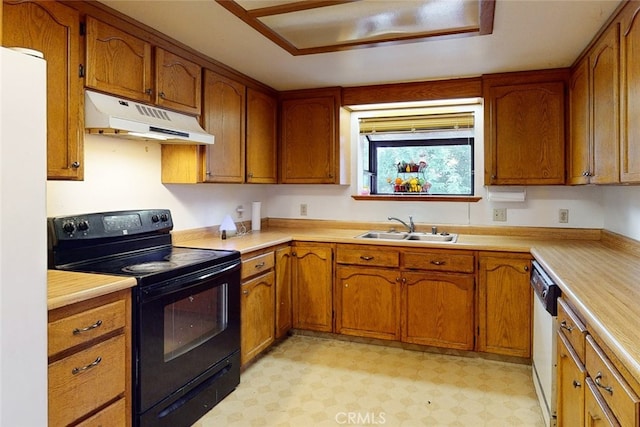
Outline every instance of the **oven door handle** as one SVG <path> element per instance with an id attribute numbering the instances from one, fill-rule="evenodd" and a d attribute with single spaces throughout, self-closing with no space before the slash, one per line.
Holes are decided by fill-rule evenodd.
<path id="1" fill-rule="evenodd" d="M 141 288 L 142 302 L 147 302 L 161 296 L 165 296 L 174 292 L 187 290 L 193 287 L 199 286 L 202 282 L 215 277 L 222 276 L 231 271 L 240 269 L 240 262 L 238 261 L 226 265 L 222 268 L 217 267 L 213 270 L 205 270 L 171 279 L 149 286 Z M 227 283 L 227 281 L 223 281 L 219 284 Z"/>

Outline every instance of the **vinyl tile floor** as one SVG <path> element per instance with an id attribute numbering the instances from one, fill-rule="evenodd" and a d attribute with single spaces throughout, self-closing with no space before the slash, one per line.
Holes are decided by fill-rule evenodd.
<path id="1" fill-rule="evenodd" d="M 393 427 L 446 426 L 543 427 L 543 420 L 533 386 L 530 366 L 480 358 L 444 355 L 384 346 L 299 335 L 294 335 L 272 348 L 242 373 L 240 385 L 220 403 L 194 424 L 194 427 L 261 427 L 280 426 L 305 427 L 382 425 Z"/>

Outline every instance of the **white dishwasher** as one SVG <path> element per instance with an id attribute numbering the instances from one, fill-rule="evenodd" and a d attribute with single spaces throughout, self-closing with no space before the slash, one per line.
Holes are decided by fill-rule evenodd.
<path id="1" fill-rule="evenodd" d="M 537 261 L 532 261 L 531 285 L 535 295 L 533 305 L 533 352 L 532 369 L 534 386 L 538 397 L 546 427 L 556 427 L 556 378 L 557 356 L 557 299 L 560 294 L 560 289 L 543 269 Z"/>

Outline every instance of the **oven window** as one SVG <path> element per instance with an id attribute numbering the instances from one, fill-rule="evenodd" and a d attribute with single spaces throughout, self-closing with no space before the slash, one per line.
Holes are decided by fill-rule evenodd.
<path id="1" fill-rule="evenodd" d="M 189 351 L 225 330 L 228 323 L 227 296 L 228 292 L 228 283 L 218 286 L 187 297 L 164 307 L 164 361 L 167 362 Z"/>

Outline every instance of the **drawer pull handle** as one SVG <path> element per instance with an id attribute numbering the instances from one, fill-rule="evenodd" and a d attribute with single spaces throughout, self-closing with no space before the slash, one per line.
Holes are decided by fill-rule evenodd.
<path id="1" fill-rule="evenodd" d="M 568 321 L 564 320 L 560 323 L 560 328 L 567 330 L 569 332 L 573 332 L 571 331 L 575 328 L 572 326 L 568 326 L 567 322 Z"/>
<path id="2" fill-rule="evenodd" d="M 581 383 L 579 381 L 575 380 L 573 380 L 572 384 L 574 387 L 575 388 L 579 388 L 581 387 Z"/>
<path id="3" fill-rule="evenodd" d="M 613 387 L 611 386 L 606 386 L 601 383 L 602 376 L 602 372 L 597 372 L 597 373 L 594 379 L 595 384 L 599 387 L 603 389 L 612 395 L 613 395 Z"/>
<path id="4" fill-rule="evenodd" d="M 439 261 L 433 260 L 435 261 L 431 261 L 431 264 L 439 266 L 447 264 L 446 263 L 446 261 Z"/>
<path id="5" fill-rule="evenodd" d="M 260 269 L 264 267 L 266 265 L 265 262 L 261 262 L 261 263 L 255 265 L 256 270 L 257 269 Z"/>
<path id="6" fill-rule="evenodd" d="M 361 259 L 367 261 L 373 260 L 375 258 L 372 256 L 360 256 Z"/>
<path id="7" fill-rule="evenodd" d="M 73 331 L 73 335 L 77 335 L 92 330 L 101 326 L 103 322 L 101 321 L 103 320 L 98 320 L 98 321 L 91 325 L 87 327 L 79 329 L 80 328 L 75 328 Z"/>
<path id="8" fill-rule="evenodd" d="M 101 363 L 102 359 L 99 355 L 95 361 L 85 366 L 80 368 L 76 367 L 72 369 L 72 375 L 76 375 L 87 370 L 96 366 L 100 363 Z"/>

